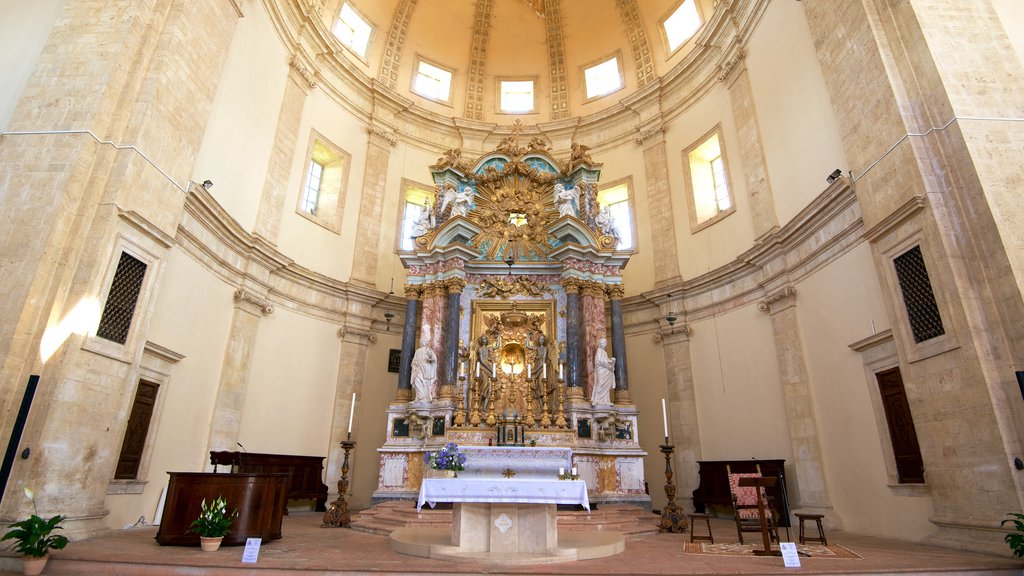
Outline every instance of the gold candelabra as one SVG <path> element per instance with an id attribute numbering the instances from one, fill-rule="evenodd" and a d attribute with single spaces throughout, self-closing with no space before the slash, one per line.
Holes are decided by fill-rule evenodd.
<path id="1" fill-rule="evenodd" d="M 341 470 L 341 476 L 338 481 L 338 496 L 336 500 L 329 505 L 324 515 L 321 526 L 322 528 L 331 527 L 342 527 L 351 524 L 351 519 L 345 495 L 348 489 L 349 481 L 347 477 L 350 467 L 349 461 L 350 453 L 354 447 L 355 442 L 351 441 L 351 432 L 349 432 L 346 441 L 342 441 L 341 445 L 344 450 L 344 458 Z"/>
<path id="2" fill-rule="evenodd" d="M 481 423 L 479 390 L 480 376 L 478 375 L 473 382 L 471 394 L 472 396 L 472 409 L 470 415 L 469 424 L 474 427 L 479 426 Z"/>
<path id="3" fill-rule="evenodd" d="M 564 407 L 564 400 L 565 394 L 563 378 L 559 377 L 558 381 L 558 409 L 555 421 L 555 426 L 559 428 L 568 428 L 568 424 L 565 416 Z"/>
<path id="4" fill-rule="evenodd" d="M 461 374 L 458 378 L 457 394 L 458 392 L 458 401 L 456 414 L 453 422 L 455 426 L 464 426 L 466 423 L 466 417 L 464 395 L 465 397 L 465 386 L 466 376 Z"/>

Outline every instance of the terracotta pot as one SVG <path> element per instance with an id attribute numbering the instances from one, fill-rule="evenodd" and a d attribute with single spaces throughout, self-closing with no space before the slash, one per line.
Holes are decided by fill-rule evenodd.
<path id="1" fill-rule="evenodd" d="M 218 550 L 223 540 L 223 536 L 221 537 L 200 537 L 200 541 L 201 547 L 203 551 L 214 551 Z"/>
<path id="2" fill-rule="evenodd" d="M 22 574 L 29 576 L 34 576 L 42 573 L 48 560 L 48 556 L 36 557 L 26 556 L 22 557 Z"/>

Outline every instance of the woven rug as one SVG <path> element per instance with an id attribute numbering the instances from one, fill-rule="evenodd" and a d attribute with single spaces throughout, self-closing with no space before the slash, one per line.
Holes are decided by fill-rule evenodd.
<path id="1" fill-rule="evenodd" d="M 684 543 L 684 554 L 724 555 L 729 556 L 754 556 L 754 550 L 762 550 L 763 544 L 713 543 L 700 542 L 690 543 Z M 798 544 L 797 548 L 802 557 L 860 559 L 861 556 L 842 546 L 834 544 L 827 546 L 812 544 Z M 778 550 L 777 546 L 772 548 Z"/>

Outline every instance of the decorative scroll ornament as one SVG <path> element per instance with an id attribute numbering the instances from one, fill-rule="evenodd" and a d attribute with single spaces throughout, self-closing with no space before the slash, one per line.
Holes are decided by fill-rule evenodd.
<path id="1" fill-rule="evenodd" d="M 637 144 L 643 144 L 647 140 L 660 134 L 664 131 L 664 126 L 656 126 L 656 127 L 641 131 L 639 135 L 633 140 Z"/>
<path id="2" fill-rule="evenodd" d="M 293 57 L 289 63 L 291 67 L 306 83 L 310 89 L 316 88 L 317 84 L 315 74 L 295 57 Z"/>
<path id="3" fill-rule="evenodd" d="M 758 302 L 758 310 L 763 312 L 770 313 L 772 304 L 794 296 L 796 291 L 794 287 L 790 286 L 785 286 L 785 287 L 762 300 Z"/>
<path id="4" fill-rule="evenodd" d="M 731 59 L 721 65 L 721 71 L 716 80 L 719 82 L 725 82 L 745 57 L 745 50 L 742 48 L 738 48 L 736 52 Z"/>
<path id="5" fill-rule="evenodd" d="M 347 335 L 351 335 L 359 337 L 366 338 L 371 343 L 376 343 L 377 337 L 375 333 L 369 330 L 361 329 L 348 326 L 342 326 L 337 333 L 339 338 L 343 338 Z"/>
<path id="6" fill-rule="evenodd" d="M 393 146 L 397 144 L 398 140 L 394 133 L 388 131 L 380 127 L 372 125 L 367 128 L 368 133 L 372 136 L 376 136 L 383 139 Z"/>
<path id="7" fill-rule="evenodd" d="M 244 289 L 240 288 L 234 292 L 234 300 L 237 302 L 248 302 L 257 306 L 263 314 L 268 315 L 273 313 L 275 309 L 273 305 L 268 301 L 258 297 Z"/>
<path id="8" fill-rule="evenodd" d="M 674 334 L 681 334 L 688 337 L 692 334 L 692 328 L 687 324 L 678 324 L 667 329 L 657 330 L 652 336 L 653 343 L 661 343 L 668 337 Z"/>
<path id="9" fill-rule="evenodd" d="M 518 295 L 533 296 L 537 297 L 541 296 L 545 293 L 550 293 L 550 287 L 538 285 L 535 281 L 528 277 L 523 276 L 519 276 L 511 280 L 499 278 L 491 278 L 481 281 L 478 289 L 477 296 L 485 298 L 507 298 Z"/>

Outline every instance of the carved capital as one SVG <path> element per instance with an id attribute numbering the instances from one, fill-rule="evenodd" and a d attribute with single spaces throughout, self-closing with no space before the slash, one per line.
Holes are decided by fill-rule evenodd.
<path id="1" fill-rule="evenodd" d="M 432 282 L 424 285 L 423 292 L 423 298 L 425 299 L 437 297 L 443 297 L 447 295 L 447 288 L 444 280 Z"/>
<path id="2" fill-rule="evenodd" d="M 784 303 L 788 299 L 790 304 L 795 297 L 796 291 L 794 287 L 788 285 L 758 302 L 758 310 L 771 314 L 773 307 L 777 310 L 784 308 L 783 306 L 772 306 L 780 303 Z"/>
<path id="3" fill-rule="evenodd" d="M 233 297 L 236 302 L 248 302 L 255 305 L 265 316 L 273 313 L 275 309 L 274 306 L 264 299 L 260 298 L 244 289 L 244 287 L 236 290 Z"/>
<path id="4" fill-rule="evenodd" d="M 624 296 L 624 286 L 621 284 L 610 284 L 612 285 L 607 285 L 606 289 L 609 299 L 614 300 L 621 300 Z"/>
<path id="5" fill-rule="evenodd" d="M 445 279 L 444 284 L 447 290 L 448 294 L 461 294 L 467 284 L 463 278 L 456 277 Z"/>
<path id="6" fill-rule="evenodd" d="M 687 338 L 692 334 L 692 329 L 689 325 L 684 323 L 685 324 L 679 324 L 659 330 L 652 335 L 652 339 L 654 343 L 661 343 L 674 335 Z"/>
<path id="7" fill-rule="evenodd" d="M 568 277 L 570 278 L 564 278 L 560 280 L 560 283 L 567 294 L 575 294 L 579 293 L 581 286 L 581 281 L 577 278 Z"/>
<path id="8" fill-rule="evenodd" d="M 423 292 L 423 285 L 415 284 L 417 285 L 410 285 L 408 284 L 404 286 L 405 295 L 407 300 L 417 300 L 421 299 Z"/>
<path id="9" fill-rule="evenodd" d="M 719 82 L 724 82 L 729 79 L 733 72 L 734 72 L 745 57 L 745 50 L 742 48 L 738 48 L 732 58 L 720 65 L 720 72 L 716 79 Z"/>
<path id="10" fill-rule="evenodd" d="M 581 291 L 583 296 L 588 297 L 598 298 L 602 300 L 606 299 L 606 285 L 602 283 L 591 281 L 583 281 L 581 284 Z"/>
<path id="11" fill-rule="evenodd" d="M 639 135 L 634 138 L 634 142 L 639 145 L 642 145 L 647 140 L 654 137 L 659 136 L 663 133 L 664 129 L 664 125 L 660 125 L 655 127 L 640 131 Z"/>
<path id="12" fill-rule="evenodd" d="M 396 145 L 398 140 L 394 133 L 386 130 L 378 126 L 372 125 L 367 128 L 367 129 L 372 141 L 376 138 L 386 142 L 392 146 Z"/>
<path id="13" fill-rule="evenodd" d="M 364 338 L 370 343 L 374 343 L 378 340 L 376 334 L 369 330 L 355 328 L 348 326 L 343 326 L 338 331 L 338 337 L 343 339 L 348 335 Z"/>
<path id="14" fill-rule="evenodd" d="M 317 84 L 314 72 L 309 69 L 296 57 L 292 57 L 289 63 L 290 66 L 295 73 L 305 84 L 310 89 L 316 88 Z"/>

